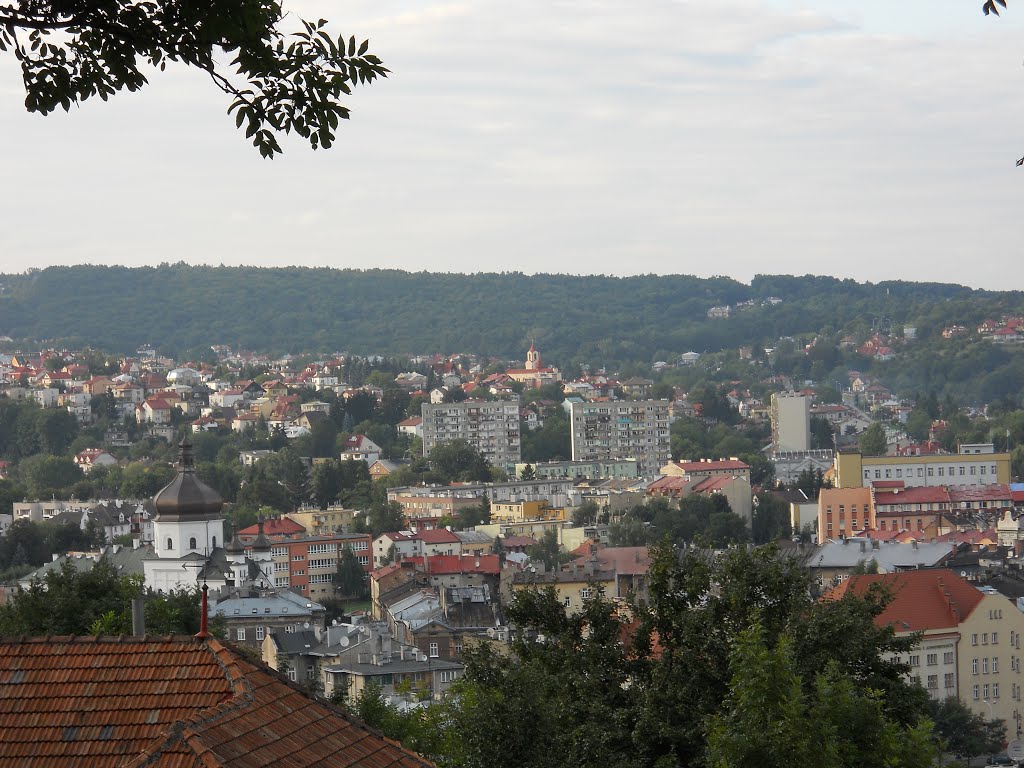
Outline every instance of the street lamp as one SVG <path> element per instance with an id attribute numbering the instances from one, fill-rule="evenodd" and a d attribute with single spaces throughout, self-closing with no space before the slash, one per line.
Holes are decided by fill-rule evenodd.
<path id="1" fill-rule="evenodd" d="M 995 721 L 994 715 L 993 704 L 987 699 L 981 700 L 989 707 L 990 713 L 990 721 Z"/>

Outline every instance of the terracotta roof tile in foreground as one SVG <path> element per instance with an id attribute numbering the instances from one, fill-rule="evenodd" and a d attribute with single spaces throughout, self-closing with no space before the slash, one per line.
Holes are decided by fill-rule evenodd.
<path id="1" fill-rule="evenodd" d="M 0 768 L 248 768 L 258 766 L 305 768 L 312 766 L 431 766 L 428 762 L 377 733 L 338 708 L 312 697 L 271 670 L 249 661 L 213 638 L 203 641 L 191 637 L 105 638 L 52 637 L 0 639 Z"/>

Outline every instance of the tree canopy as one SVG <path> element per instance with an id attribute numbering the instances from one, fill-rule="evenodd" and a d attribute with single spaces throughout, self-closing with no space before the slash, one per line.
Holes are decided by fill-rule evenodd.
<path id="1" fill-rule="evenodd" d="M 326 20 L 299 20 L 288 29 L 291 20 L 278 0 L 212 0 L 198 3 L 187 0 L 113 0 L 105 3 L 16 0 L 0 7 L 0 52 L 12 53 L 19 63 L 26 93 L 25 104 L 29 111 L 47 114 L 98 97 L 104 101 L 122 90 L 136 91 L 148 83 L 146 70 L 164 70 L 169 62 L 205 70 L 214 85 L 229 97 L 228 112 L 264 158 L 282 152 L 278 137 L 294 132 L 315 148 L 332 146 L 340 120 L 349 119 L 350 110 L 339 102 L 356 87 L 389 74 L 379 58 L 368 52 L 369 42 L 328 34 Z"/>

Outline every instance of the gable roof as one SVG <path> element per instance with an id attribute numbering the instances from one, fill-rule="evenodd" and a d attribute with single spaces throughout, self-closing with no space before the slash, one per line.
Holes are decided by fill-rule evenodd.
<path id="1" fill-rule="evenodd" d="M 967 618 L 984 598 L 983 594 L 959 575 L 948 569 L 926 569 L 888 574 L 852 576 L 829 592 L 829 597 L 838 599 L 848 593 L 863 595 L 874 585 L 880 585 L 891 590 L 892 599 L 875 621 L 878 626 L 892 625 L 897 632 L 952 629 Z"/>
<path id="2" fill-rule="evenodd" d="M 298 768 L 316 765 L 431 766 L 426 760 L 386 739 L 340 709 L 313 698 L 265 666 L 254 664 L 213 638 L 202 640 L 190 637 L 104 638 L 47 637 L 0 640 L 0 715 L 5 725 L 0 747 L 0 768 L 69 767 L 242 768 L 271 765 Z"/>

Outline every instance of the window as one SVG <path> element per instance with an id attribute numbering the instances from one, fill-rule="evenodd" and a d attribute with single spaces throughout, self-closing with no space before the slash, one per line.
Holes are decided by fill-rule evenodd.
<path id="1" fill-rule="evenodd" d="M 237 628 L 236 633 L 236 639 L 239 641 L 244 641 L 246 638 L 246 628 Z"/>
<path id="2" fill-rule="evenodd" d="M 294 625 L 286 625 L 285 628 L 285 632 L 288 633 L 294 633 L 295 629 Z"/>
<path id="3" fill-rule="evenodd" d="M 988 633 L 982 633 L 982 645 L 987 645 L 988 643 Z"/>
<path id="4" fill-rule="evenodd" d="M 950 689 L 954 687 L 954 673 L 946 673 L 944 676 L 944 686 L 946 689 Z"/>
<path id="5" fill-rule="evenodd" d="M 961 465 L 959 468 L 959 475 L 963 476 L 965 473 L 965 467 Z"/>
<path id="6" fill-rule="evenodd" d="M 976 700 L 980 699 L 979 694 L 979 686 L 977 685 L 973 685 L 972 690 L 973 699 Z"/>
<path id="7" fill-rule="evenodd" d="M 256 640 L 261 641 L 265 638 L 265 628 L 262 626 L 258 626 L 255 631 L 256 633 Z"/>
<path id="8" fill-rule="evenodd" d="M 880 479 L 881 477 L 881 471 L 877 469 L 874 471 L 874 475 L 876 479 Z"/>
<path id="9" fill-rule="evenodd" d="M 456 642 L 454 645 L 454 656 L 460 656 L 463 650 L 463 646 L 461 642 Z"/>
<path id="10" fill-rule="evenodd" d="M 217 546 L 217 540 L 216 536 L 213 536 L 211 540 L 211 545 L 214 550 Z"/>
<path id="11" fill-rule="evenodd" d="M 293 682 L 297 681 L 297 674 L 295 669 L 289 669 L 287 673 L 288 679 Z"/>
<path id="12" fill-rule="evenodd" d="M 978 659 L 973 659 L 972 662 L 972 674 L 977 675 L 978 673 L 979 666 L 978 665 Z"/>
<path id="13" fill-rule="evenodd" d="M 930 690 L 938 690 L 938 675 L 928 675 L 927 680 L 927 688 Z"/>
<path id="14" fill-rule="evenodd" d="M 885 471 L 885 477 L 888 478 L 886 479 L 891 478 L 892 474 L 891 473 L 891 469 L 888 469 L 888 467 Z"/>
<path id="15" fill-rule="evenodd" d="M 571 604 L 571 599 L 569 596 L 565 596 L 567 597 L 564 597 L 564 607 L 568 608 Z"/>
<path id="16" fill-rule="evenodd" d="M 902 469 L 898 468 L 896 470 L 896 476 L 897 478 L 901 478 L 902 476 Z"/>
<path id="17" fill-rule="evenodd" d="M 306 675 L 308 680 L 313 680 L 316 676 L 316 670 L 314 664 L 307 665 Z"/>
<path id="18" fill-rule="evenodd" d="M 982 686 L 982 696 L 984 700 L 989 699 L 990 693 L 990 687 L 987 683 Z"/>
<path id="19" fill-rule="evenodd" d="M 992 657 L 991 664 L 991 670 L 993 674 L 998 674 L 999 670 L 999 661 L 998 657 Z"/>
<path id="20" fill-rule="evenodd" d="M 927 665 L 932 666 L 937 665 L 937 654 L 927 654 L 926 661 Z"/>
<path id="21" fill-rule="evenodd" d="M 952 664 L 954 661 L 954 652 L 945 652 L 943 656 L 943 664 Z"/>
<path id="22" fill-rule="evenodd" d="M 197 548 L 197 543 L 196 538 L 192 537 L 189 541 L 189 549 L 192 550 L 196 550 Z"/>
<path id="23" fill-rule="evenodd" d="M 440 676 L 440 682 L 445 683 L 454 681 L 456 678 L 456 673 L 455 669 L 450 671 L 441 671 Z"/>
<path id="24" fill-rule="evenodd" d="M 581 599 L 585 601 L 591 597 L 591 591 L 588 587 L 581 590 Z"/>
<path id="25" fill-rule="evenodd" d="M 927 476 L 930 477 L 934 476 L 934 468 L 930 466 L 927 469 Z"/>
<path id="26" fill-rule="evenodd" d="M 992 683 L 992 698 L 997 699 L 1000 697 L 999 690 L 999 683 Z"/>
<path id="27" fill-rule="evenodd" d="M 976 646 L 977 644 L 978 646 L 978 635 L 976 634 L 972 634 L 971 637 L 971 644 Z"/>
<path id="28" fill-rule="evenodd" d="M 972 475 L 972 476 L 976 474 L 976 467 L 972 465 L 970 468 L 970 475 Z"/>
<path id="29" fill-rule="evenodd" d="M 909 658 L 909 662 L 910 666 L 915 667 L 920 665 L 919 656 L 915 655 L 911 655 Z"/>
<path id="30" fill-rule="evenodd" d="M 998 642 L 998 633 L 996 632 L 992 632 L 991 635 L 991 640 L 992 644 L 997 644 Z"/>
<path id="31" fill-rule="evenodd" d="M 982 674 L 988 674 L 989 670 L 988 658 L 986 657 L 982 659 Z"/>
<path id="32" fill-rule="evenodd" d="M 171 550 L 173 548 L 172 539 L 169 537 L 166 542 L 166 547 L 165 547 L 167 550 Z"/>
<path id="33" fill-rule="evenodd" d="M 429 643 L 429 656 L 436 659 L 439 655 L 439 644 L 435 642 Z"/>

